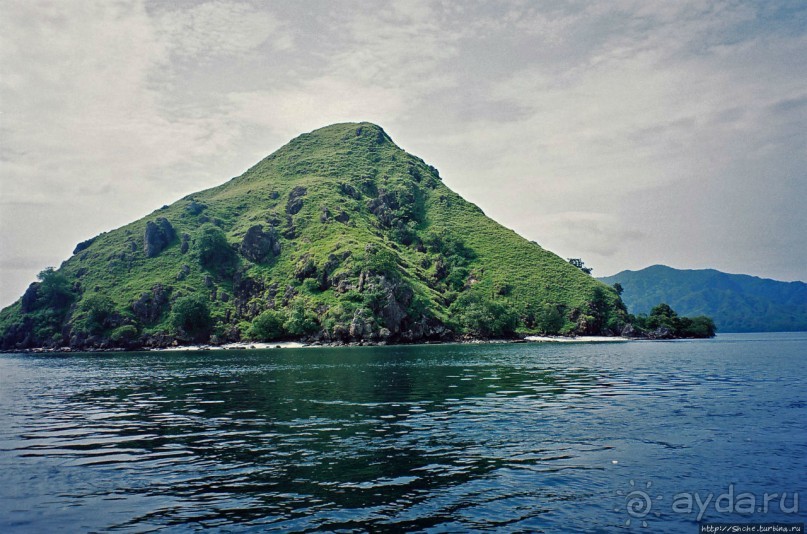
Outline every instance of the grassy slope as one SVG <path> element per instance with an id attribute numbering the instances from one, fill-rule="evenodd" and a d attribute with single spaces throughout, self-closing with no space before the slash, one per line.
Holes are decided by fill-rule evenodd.
<path id="1" fill-rule="evenodd" d="M 474 254 L 467 267 L 478 281 L 471 290 L 493 295 L 504 285 L 511 287 L 507 300 L 519 307 L 529 302 L 565 304 L 568 308 L 584 308 L 601 284 L 553 254 L 496 223 L 442 184 L 435 169 L 397 148 L 379 127 L 363 123 L 333 125 L 299 137 L 234 180 L 217 187 L 196 193 L 128 225 L 101 235 L 88 248 L 65 261 L 59 270 L 81 286 L 77 301 L 95 293 L 111 296 L 122 316 L 131 316 L 131 303 L 158 284 L 171 289 L 170 300 L 191 293 L 211 294 L 204 278 L 213 277 L 217 292 L 233 295 L 233 279 L 203 269 L 191 252 L 180 253 L 181 234 L 194 235 L 203 220 L 210 220 L 223 229 L 232 245 L 240 242 L 248 228 L 256 224 L 274 225 L 282 232 L 290 227 L 285 205 L 293 188 L 301 186 L 307 189 L 301 210 L 289 219 L 296 230 L 294 238 L 281 237 L 282 253 L 270 263 L 256 265 L 239 256 L 239 268 L 249 277 L 280 285 L 276 305 L 289 284 L 308 299 L 313 310 L 319 302 L 331 306 L 345 297 L 331 289 L 321 291 L 298 281 L 293 275 L 304 254 L 321 267 L 331 254 L 352 253 L 336 270 L 357 274 L 368 242 L 394 253 L 400 275 L 439 320 L 449 320 L 443 297 L 446 288 L 433 282 L 435 253 L 397 243 L 366 205 L 381 190 L 404 190 L 412 193 L 412 218 L 417 237 L 441 230 L 459 237 Z M 142 249 L 146 223 L 161 216 L 171 221 L 178 237 L 155 258 L 147 258 Z M 19 302 L 0 312 L 0 332 L 21 319 Z M 234 302 L 217 299 L 209 303 L 214 316 L 221 319 L 234 311 Z M 137 324 L 142 333 L 169 332 L 167 311 L 154 324 Z M 207 206 L 200 215 L 187 211 L 192 201 Z M 342 208 L 351 218 L 346 224 L 332 219 Z M 344 193 L 344 183 L 363 193 L 358 199 Z M 326 222 L 319 220 L 325 206 L 332 215 Z M 613 306 L 617 296 L 608 289 L 607 298 Z M 183 280 L 177 279 L 184 266 L 190 271 Z M 248 327 L 248 318 L 241 318 L 241 329 Z M 267 299 L 264 294 L 254 296 L 259 301 Z M 73 309 L 73 320 L 81 314 Z"/>

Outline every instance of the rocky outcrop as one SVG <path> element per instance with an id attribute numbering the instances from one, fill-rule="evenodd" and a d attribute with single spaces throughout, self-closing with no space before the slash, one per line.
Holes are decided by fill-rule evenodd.
<path id="1" fill-rule="evenodd" d="M 267 307 L 266 301 L 262 298 L 266 289 L 264 282 L 259 279 L 248 277 L 241 273 L 237 273 L 233 281 L 233 293 L 235 312 L 235 317 L 242 319 L 251 320 Z M 226 293 L 220 296 L 224 301 Z M 276 285 L 274 290 L 276 293 Z"/>
<path id="2" fill-rule="evenodd" d="M 93 237 L 77 244 L 73 251 L 74 255 L 86 249 L 95 241 L 97 237 Z"/>
<path id="3" fill-rule="evenodd" d="M 150 258 L 155 257 L 161 253 L 176 237 L 176 233 L 173 227 L 169 221 L 163 217 L 159 217 L 154 221 L 150 221 L 146 223 L 146 227 L 144 235 L 144 252 L 146 256 Z"/>
<path id="4" fill-rule="evenodd" d="M 376 216 L 381 226 L 385 228 L 389 227 L 395 217 L 395 210 L 399 207 L 394 196 L 389 194 L 382 189 L 379 193 L 378 197 L 371 199 L 367 201 L 367 209 Z"/>
<path id="5" fill-rule="evenodd" d="M 348 336 L 356 340 L 363 339 L 368 339 L 373 340 L 377 338 L 377 326 L 373 316 L 372 312 L 364 308 L 360 308 L 355 311 L 353 318 L 348 328 Z"/>
<path id="6" fill-rule="evenodd" d="M 262 225 L 255 225 L 248 229 L 239 247 L 242 255 L 249 260 L 256 263 L 260 263 L 268 261 L 280 254 L 281 250 L 281 244 L 277 232 L 273 227 L 265 232 Z"/>
<path id="7" fill-rule="evenodd" d="M 289 195 L 286 207 L 286 211 L 289 215 L 293 215 L 298 213 L 302 209 L 303 203 L 302 197 L 304 197 L 307 193 L 307 189 L 302 186 L 296 186 L 289 194 Z"/>
<path id="8" fill-rule="evenodd" d="M 332 214 L 328 207 L 326 206 L 322 206 L 320 210 L 320 222 L 324 223 L 328 222 L 331 218 Z"/>
<path id="9" fill-rule="evenodd" d="M 665 326 L 660 326 L 647 333 L 647 337 L 651 339 L 673 339 L 676 337 L 671 329 Z"/>
<path id="10" fill-rule="evenodd" d="M 299 260 L 296 265 L 294 274 L 295 278 L 301 281 L 307 278 L 314 278 L 317 273 L 317 267 L 313 260 L 309 254 L 304 254 Z"/>
<path id="11" fill-rule="evenodd" d="M 360 192 L 354 187 L 350 184 L 346 183 L 343 183 L 339 185 L 340 192 L 345 195 L 356 200 L 362 199 L 362 193 Z"/>
<path id="12" fill-rule="evenodd" d="M 411 303 L 414 293 L 409 286 L 394 282 L 382 275 L 378 275 L 365 282 L 365 290 L 373 292 L 376 296 L 372 304 L 372 312 L 381 319 L 382 323 L 394 336 L 402 332 L 402 327 L 408 318 L 407 309 Z"/>
<path id="13" fill-rule="evenodd" d="M 194 200 L 192 200 L 185 208 L 186 212 L 192 215 L 197 215 L 206 209 L 207 206 Z"/>
<path id="14" fill-rule="evenodd" d="M 22 313 L 28 313 L 34 310 L 36 305 L 38 293 L 38 289 L 40 285 L 38 282 L 31 283 L 23 295 L 21 301 L 21 309 Z"/>
<path id="15" fill-rule="evenodd" d="M 185 254 L 187 253 L 189 249 L 190 235 L 186 233 L 183 233 L 181 237 L 181 243 L 180 250 L 181 254 Z"/>
<path id="16" fill-rule="evenodd" d="M 168 295 L 170 288 L 166 289 L 160 284 L 153 286 L 150 292 L 143 292 L 139 298 L 133 302 L 131 307 L 134 314 L 140 321 L 146 324 L 150 324 L 156 322 L 161 316 L 168 301 Z"/>

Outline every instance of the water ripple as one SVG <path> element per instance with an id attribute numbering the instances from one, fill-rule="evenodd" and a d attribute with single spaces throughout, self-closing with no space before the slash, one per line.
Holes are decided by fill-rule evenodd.
<path id="1" fill-rule="evenodd" d="M 0 468 L 9 482 L 0 494 L 0 530 L 53 530 L 67 523 L 79 530 L 157 531 L 162 529 L 248 531 L 367 530 L 466 531 L 611 530 L 627 518 L 614 512 L 614 491 L 632 479 L 650 479 L 672 491 L 684 479 L 691 487 L 753 478 L 751 473 L 776 473 L 783 490 L 799 484 L 793 466 L 805 467 L 806 401 L 798 364 L 799 345 L 784 345 L 753 360 L 754 352 L 738 361 L 704 344 L 628 344 L 580 346 L 457 346 L 220 353 L 77 355 L 67 358 L 0 357 L 3 385 L 0 391 Z M 665 528 L 673 532 L 692 528 L 688 517 Z M 743 345 L 729 344 L 734 358 Z"/>

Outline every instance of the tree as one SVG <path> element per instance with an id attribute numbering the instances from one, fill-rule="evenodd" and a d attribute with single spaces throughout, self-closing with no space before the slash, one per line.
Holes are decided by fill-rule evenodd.
<path id="1" fill-rule="evenodd" d="M 107 320 L 115 313 L 115 305 L 111 298 L 106 295 L 96 293 L 86 297 L 80 303 L 80 309 L 85 315 L 84 322 L 84 326 L 89 332 L 98 333 L 104 330 L 107 326 Z"/>
<path id="2" fill-rule="evenodd" d="M 677 313 L 666 303 L 661 303 L 651 308 L 650 316 L 666 317 L 669 318 L 677 317 Z"/>
<path id="3" fill-rule="evenodd" d="M 691 318 L 688 326 L 680 334 L 686 337 L 694 337 L 699 338 L 710 337 L 714 337 L 717 329 L 712 319 L 706 316 L 697 316 Z"/>
<path id="4" fill-rule="evenodd" d="M 568 258 L 568 262 L 579 269 L 586 274 L 590 275 L 594 269 L 589 267 L 585 267 L 583 260 L 579 258 Z"/>
<path id="5" fill-rule="evenodd" d="M 624 290 L 623 286 L 618 282 L 617 282 L 613 284 L 613 287 L 617 294 L 617 295 L 621 296 L 623 294 Z"/>
<path id="6" fill-rule="evenodd" d="M 560 310 L 558 305 L 546 303 L 541 306 L 535 318 L 535 324 L 541 333 L 549 335 L 555 335 L 559 333 L 564 326 L 565 320 L 561 311 Z"/>
<path id="7" fill-rule="evenodd" d="M 183 333 L 189 336 L 195 341 L 207 341 L 211 332 L 213 323 L 208 305 L 204 297 L 193 295 L 178 298 L 172 307 L 171 316 L 171 324 L 178 332 Z"/>
<path id="8" fill-rule="evenodd" d="M 264 341 L 274 340 L 280 338 L 284 335 L 284 330 L 283 325 L 286 318 L 282 312 L 274 310 L 266 310 L 256 317 L 253 321 L 249 331 L 249 336 L 255 340 Z"/>
<path id="9" fill-rule="evenodd" d="M 283 325 L 284 330 L 293 336 L 301 336 L 314 333 L 319 329 L 316 315 L 307 308 L 306 302 L 303 298 L 297 297 L 290 304 L 288 315 L 286 320 Z"/>
<path id="10" fill-rule="evenodd" d="M 454 316 L 461 327 L 466 334 L 483 337 L 489 337 L 506 336 L 514 334 L 517 327 L 519 318 L 517 313 L 510 307 L 508 301 L 488 299 L 476 293 L 465 293 L 451 306 Z"/>
<path id="11" fill-rule="evenodd" d="M 74 295 L 68 278 L 62 273 L 55 271 L 53 267 L 48 267 L 38 274 L 40 284 L 37 290 L 37 303 L 38 307 L 42 307 L 46 306 L 55 309 L 63 309 L 68 307 L 74 300 Z"/>
<path id="12" fill-rule="evenodd" d="M 199 228 L 195 235 L 194 244 L 195 253 L 201 265 L 206 268 L 216 271 L 226 272 L 231 270 L 234 266 L 236 259 L 235 251 L 231 247 L 223 230 L 210 223 L 206 223 Z"/>

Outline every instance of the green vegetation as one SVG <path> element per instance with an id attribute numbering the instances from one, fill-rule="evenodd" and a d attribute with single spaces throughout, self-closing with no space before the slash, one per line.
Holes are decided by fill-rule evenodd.
<path id="1" fill-rule="evenodd" d="M 194 238 L 194 254 L 201 267 L 224 274 L 231 274 L 237 262 L 236 253 L 230 245 L 227 239 L 225 232 L 216 226 L 210 223 L 205 223 L 198 229 Z"/>
<path id="2" fill-rule="evenodd" d="M 594 268 L 586 267 L 583 259 L 577 258 L 568 258 L 568 262 L 572 265 L 578 268 L 583 272 L 590 275 Z"/>
<path id="3" fill-rule="evenodd" d="M 261 341 L 269 341 L 282 338 L 285 334 L 284 325 L 286 318 L 283 313 L 275 310 L 265 310 L 254 319 L 249 329 L 249 337 L 254 340 Z"/>
<path id="4" fill-rule="evenodd" d="M 207 341 L 211 333 L 213 324 L 209 308 L 206 300 L 199 296 L 195 295 L 190 295 L 177 299 L 172 308 L 171 317 L 171 323 L 179 337 L 188 337 L 194 341 Z"/>
<path id="5" fill-rule="evenodd" d="M 682 314 L 688 316 L 705 315 L 713 318 L 719 332 L 788 331 L 807 331 L 807 285 L 803 282 L 782 282 L 744 275 L 729 274 L 713 270 L 681 270 L 659 265 L 636 271 L 625 271 L 600 280 L 609 284 L 617 284 L 624 289 L 622 296 L 630 311 L 636 314 L 647 314 L 658 302 L 666 302 Z"/>
<path id="6" fill-rule="evenodd" d="M 436 169 L 397 147 L 380 127 L 367 123 L 334 125 L 300 136 L 241 175 L 220 186 L 188 196 L 133 223 L 82 242 L 57 271 L 49 270 L 18 302 L 0 312 L 0 348 L 70 345 L 77 348 L 124 346 L 164 346 L 173 342 L 293 339 L 304 338 L 331 342 L 372 341 L 407 342 L 544 333 L 618 334 L 629 319 L 616 291 L 554 254 L 493 221 L 443 184 Z"/>
<path id="7" fill-rule="evenodd" d="M 630 316 L 630 321 L 634 328 L 646 331 L 653 331 L 655 337 L 685 338 L 700 338 L 715 337 L 716 327 L 712 319 L 706 316 L 686 317 L 681 317 L 667 303 L 661 303 L 652 308 L 649 316 L 641 315 L 637 317 Z"/>
<path id="8" fill-rule="evenodd" d="M 83 299 L 78 309 L 79 315 L 75 322 L 76 326 L 80 329 L 93 334 L 98 334 L 103 332 L 109 325 L 110 320 L 115 313 L 115 305 L 111 298 L 106 295 L 100 294 L 92 294 Z"/>

